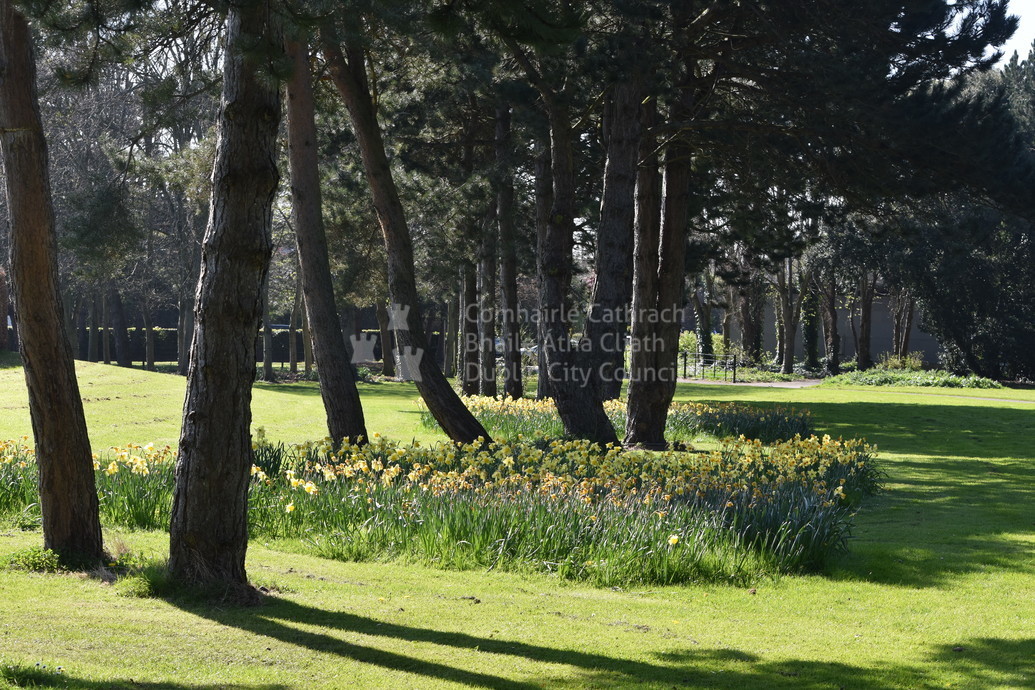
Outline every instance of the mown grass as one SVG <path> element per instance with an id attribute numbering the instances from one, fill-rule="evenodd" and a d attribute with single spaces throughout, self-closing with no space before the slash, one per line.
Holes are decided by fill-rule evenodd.
<path id="1" fill-rule="evenodd" d="M 866 503 L 856 519 L 850 551 L 820 575 L 786 576 L 745 587 L 722 585 L 605 589 L 558 581 L 555 577 L 487 571 L 456 572 L 398 563 L 345 564 L 308 555 L 276 540 L 254 540 L 249 550 L 249 574 L 275 593 L 263 607 L 241 609 L 180 598 L 157 599 L 122 596 L 99 577 L 0 570 L 0 684 L 43 687 L 124 688 L 549 687 L 873 687 L 1032 687 L 1035 677 L 1035 599 L 1035 456 L 1031 444 L 1035 405 L 985 397 L 1035 401 L 1031 390 L 957 391 L 816 388 L 790 389 L 680 385 L 680 399 L 808 408 L 818 433 L 866 438 L 879 446 L 888 474 L 887 491 Z M 108 541 L 160 560 L 168 545 L 163 533 L 107 533 Z M 0 531 L 0 553 L 11 553 L 40 544 L 40 534 L 12 529 Z M 34 675 L 35 663 L 64 667 L 60 681 Z M 28 426 L 7 431 L 8 414 L 1 414 L 2 438 L 23 434 Z M 408 411 L 412 394 L 383 404 Z M 147 438 L 126 433 L 110 444 Z M 11 403 L 10 389 L 1 386 L 3 406 Z"/>

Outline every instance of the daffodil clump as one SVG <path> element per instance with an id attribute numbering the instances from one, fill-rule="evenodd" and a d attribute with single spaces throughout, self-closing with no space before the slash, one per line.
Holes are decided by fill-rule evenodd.
<path id="1" fill-rule="evenodd" d="M 773 408 L 756 408 L 734 403 L 707 404 L 688 402 L 675 404 L 670 407 L 666 427 L 666 437 L 672 440 L 689 441 L 700 435 L 728 438 L 744 437 L 769 442 L 809 436 L 813 430 L 810 412 L 777 407 Z M 559 438 L 565 434 L 552 399 L 517 399 L 470 396 L 464 398 L 465 404 L 493 437 L 512 439 L 521 436 L 528 438 Z M 618 400 L 609 400 L 604 403 L 605 411 L 620 436 L 624 435 L 626 416 L 625 402 Z M 422 423 L 430 427 L 437 425 L 432 416 L 421 407 Z"/>
<path id="2" fill-rule="evenodd" d="M 18 517 L 17 522 L 28 526 L 37 521 L 38 513 L 38 484 L 35 471 L 36 463 L 33 449 L 29 442 L 28 435 L 16 440 L 0 440 L 0 517 Z"/>
<path id="3" fill-rule="evenodd" d="M 258 438 L 254 445 L 249 521 L 253 536 L 301 540 L 322 556 L 347 560 L 403 558 L 449 568 L 494 568 L 551 573 L 604 585 L 701 581 L 749 581 L 761 575 L 801 570 L 819 565 L 829 554 L 843 549 L 858 499 L 878 489 L 880 477 L 871 448 L 861 442 L 808 437 L 767 445 L 741 437 L 712 452 L 634 452 L 577 441 L 543 440 L 457 445 L 396 444 L 375 434 L 368 444 L 347 441 L 334 448 L 329 441 L 287 446 Z M 104 523 L 136 529 L 168 529 L 176 452 L 170 447 L 130 445 L 94 459 Z M 0 446 L 0 478 L 16 477 L 35 491 L 35 463 L 25 443 Z M 5 503 L 7 514 L 36 500 L 22 489 L 19 500 Z"/>

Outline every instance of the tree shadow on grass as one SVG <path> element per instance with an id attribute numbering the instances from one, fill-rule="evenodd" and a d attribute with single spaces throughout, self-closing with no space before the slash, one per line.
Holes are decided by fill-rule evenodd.
<path id="1" fill-rule="evenodd" d="M 5 682 L 14 687 L 43 688 L 68 688 L 74 690 L 113 690 L 123 688 L 139 690 L 202 690 L 217 687 L 224 690 L 288 690 L 289 686 L 281 684 L 201 684 L 180 683 L 163 681 L 157 682 L 141 681 L 133 679 L 109 679 L 101 681 L 91 680 L 44 667 L 21 665 L 0 665 L 0 682 Z"/>
<path id="2" fill-rule="evenodd" d="M 889 683 L 922 684 L 934 664 L 965 677 L 966 681 L 989 684 L 1006 682 L 1023 686 L 1032 679 L 1033 640 L 980 639 L 933 647 L 924 666 L 887 665 L 861 666 L 813 660 L 767 660 L 759 655 L 732 648 L 670 650 L 654 654 L 654 662 L 564 648 L 398 624 L 344 612 L 325 610 L 281 598 L 270 598 L 258 607 L 229 609 L 181 602 L 177 604 L 187 612 L 218 623 L 314 651 L 342 656 L 359 662 L 429 678 L 483 688 L 598 687 L 652 686 L 663 687 L 888 687 Z M 378 648 L 378 638 L 393 641 L 444 646 L 460 651 L 516 657 L 535 663 L 574 667 L 575 678 L 544 669 L 543 676 L 526 682 L 462 668 L 464 657 L 457 655 L 450 665 Z M 342 632 L 376 638 L 364 644 L 342 639 Z"/>

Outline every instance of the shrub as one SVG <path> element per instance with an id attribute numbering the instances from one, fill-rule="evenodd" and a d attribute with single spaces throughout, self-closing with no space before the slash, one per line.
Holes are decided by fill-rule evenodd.
<path id="1" fill-rule="evenodd" d="M 792 438 L 796 435 L 806 436 L 812 433 L 811 416 L 808 412 L 782 408 L 754 408 L 733 403 L 705 404 L 688 402 L 675 404 L 670 408 L 666 426 L 666 436 L 671 440 L 690 441 L 703 433 L 718 438 L 735 438 L 740 436 L 770 442 Z M 563 438 L 563 428 L 552 399 L 535 400 L 524 398 L 518 400 L 477 396 L 465 397 L 465 403 L 492 436 L 510 439 L 527 438 Z M 626 418 L 625 404 L 618 399 L 604 402 L 605 411 L 621 437 L 624 433 Z M 428 411 L 421 407 L 422 424 L 432 428 L 436 423 Z"/>
<path id="2" fill-rule="evenodd" d="M 988 389 L 1001 388 L 1001 384 L 992 380 L 976 376 L 961 376 L 940 370 L 918 371 L 875 368 L 864 371 L 854 371 L 825 379 L 823 385 L 900 386 L 937 387 Z"/>
<path id="3" fill-rule="evenodd" d="M 923 352 L 912 352 L 903 356 L 899 356 L 888 353 L 884 353 L 876 365 L 877 369 L 893 370 L 916 371 L 922 371 L 924 368 L 924 356 Z"/>
<path id="4" fill-rule="evenodd" d="M 5 566 L 10 569 L 44 573 L 60 572 L 64 569 L 58 554 L 52 550 L 41 547 L 33 547 L 12 553 L 5 561 Z"/>

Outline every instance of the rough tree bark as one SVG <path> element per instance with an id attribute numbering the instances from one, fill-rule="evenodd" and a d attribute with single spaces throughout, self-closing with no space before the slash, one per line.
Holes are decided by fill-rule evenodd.
<path id="1" fill-rule="evenodd" d="M 597 241 L 594 291 L 585 329 L 585 339 L 590 343 L 587 352 L 592 380 L 601 399 L 615 399 L 620 395 L 624 375 L 625 337 L 628 326 L 628 307 L 632 296 L 635 198 L 638 148 L 640 136 L 640 108 L 643 97 L 642 79 L 635 78 L 618 82 L 612 89 L 603 118 L 607 148 Z"/>
<path id="2" fill-rule="evenodd" d="M 263 55 L 275 54 L 282 45 L 278 19 L 266 3 L 248 2 L 231 5 L 228 16 L 221 105 L 217 125 L 216 157 L 212 174 L 212 195 L 196 301 L 196 326 L 192 343 L 171 517 L 169 569 L 175 578 L 192 583 L 217 582 L 239 587 L 246 585 L 245 556 L 247 545 L 247 495 L 252 461 L 250 400 L 255 371 L 255 345 L 262 308 L 261 295 L 272 251 L 271 229 L 272 205 L 278 182 L 276 138 L 280 119 L 280 93 L 274 77 L 264 70 Z"/>
<path id="3" fill-rule="evenodd" d="M 39 489 L 45 547 L 55 550 L 68 562 L 96 561 L 104 556 L 90 444 L 69 341 L 64 334 L 58 278 L 54 218 L 46 146 L 38 107 L 33 39 L 26 21 L 9 0 L 0 0 L 0 152 L 3 156 L 10 228 L 10 253 L 14 299 L 18 313 L 22 359 L 28 389 L 30 413 L 39 470 Z M 3 324 L 6 331 L 6 309 Z"/>
<path id="4" fill-rule="evenodd" d="M 479 395 L 495 398 L 497 394 L 496 341 L 497 237 L 496 220 L 492 218 L 483 230 L 477 274 L 478 286 L 478 307 Z"/>
<path id="5" fill-rule="evenodd" d="M 496 111 L 495 145 L 497 186 L 497 207 L 496 214 L 500 248 L 500 276 L 502 303 L 502 330 L 504 375 L 504 395 L 519 400 L 523 395 L 520 324 L 518 319 L 517 256 L 514 220 L 513 146 L 511 130 L 511 111 L 509 105 L 499 105 Z"/>
<path id="6" fill-rule="evenodd" d="M 320 389 L 326 413 L 330 437 L 335 444 L 346 438 L 354 440 L 367 437 L 364 416 L 347 343 L 339 325 L 322 211 L 315 117 L 315 102 L 307 46 L 290 40 L 287 44 L 287 53 L 293 64 L 293 73 L 287 85 L 287 110 L 293 222 L 295 230 L 304 300 L 312 330 L 314 355 L 320 375 Z"/>
<path id="7" fill-rule="evenodd" d="M 536 138 L 534 185 L 536 220 L 536 249 L 538 257 L 544 250 L 544 244 L 553 201 L 553 190 L 551 172 L 551 154 L 548 136 L 541 136 Z M 537 400 L 552 397 L 547 373 L 548 365 L 546 357 L 546 328 L 538 313 L 535 322 L 537 331 L 536 335 L 537 353 Z"/>
<path id="8" fill-rule="evenodd" d="M 829 268 L 823 278 L 821 300 L 820 306 L 823 324 L 824 338 L 825 370 L 829 375 L 836 375 L 840 373 L 840 362 L 841 340 L 838 327 L 838 316 L 837 309 L 838 293 L 837 282 L 833 268 Z"/>
<path id="9" fill-rule="evenodd" d="M 452 388 L 439 367 L 427 354 L 428 348 L 421 317 L 416 281 L 412 242 L 403 207 L 392 176 L 367 79 L 365 55 L 355 46 L 346 46 L 347 58 L 335 38 L 328 33 L 323 36 L 322 48 L 333 81 L 347 107 L 360 148 L 363 164 L 383 236 L 388 262 L 389 292 L 402 322 L 395 324 L 400 351 L 406 356 L 419 359 L 416 368 L 416 385 L 429 411 L 450 438 L 457 443 L 468 443 L 480 438 L 489 439 L 489 435 Z"/>
<path id="10" fill-rule="evenodd" d="M 654 274 L 653 277 L 642 276 L 638 286 L 641 291 L 633 310 L 633 339 L 639 338 L 636 346 L 640 356 L 633 359 L 627 405 L 626 443 L 650 447 L 665 446 L 664 432 L 668 411 L 676 387 L 680 316 L 683 305 L 683 281 L 689 208 L 692 150 L 682 139 L 675 139 L 668 145 L 665 154 L 660 230 L 654 241 L 656 231 L 638 223 L 637 252 L 635 270 Z M 673 121 L 686 121 L 689 110 L 686 92 L 674 108 Z"/>
<path id="11" fill-rule="evenodd" d="M 463 306 L 461 314 L 461 343 L 460 368 L 461 390 L 464 395 L 477 395 L 479 391 L 480 366 L 479 357 L 478 328 L 478 296 L 476 270 L 474 264 L 468 263 L 463 268 Z"/>

